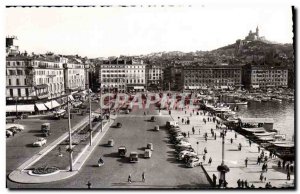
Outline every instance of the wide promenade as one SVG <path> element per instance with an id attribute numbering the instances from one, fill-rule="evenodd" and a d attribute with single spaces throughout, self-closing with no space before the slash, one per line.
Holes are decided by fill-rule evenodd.
<path id="1" fill-rule="evenodd" d="M 279 159 L 277 158 L 268 159 L 268 170 L 262 174 L 266 177 L 266 181 L 260 181 L 260 175 L 262 171 L 262 165 L 257 165 L 257 159 L 259 155 L 258 150 L 258 144 L 252 143 L 250 147 L 248 139 L 238 133 L 236 139 L 235 136 L 236 132 L 228 130 L 228 131 L 225 137 L 225 164 L 229 167 L 230 171 L 226 175 L 226 179 L 229 188 L 236 188 L 238 179 L 247 181 L 249 187 L 253 184 L 256 189 L 260 187 L 265 188 L 266 183 L 270 182 L 272 186 L 277 188 L 293 186 L 294 180 L 294 173 L 291 173 L 291 180 L 287 180 L 287 174 L 286 169 L 278 168 L 277 165 Z M 220 136 L 221 129 L 216 129 L 216 123 L 212 122 L 212 121 L 204 123 L 203 118 L 207 120 L 208 116 L 204 116 L 202 111 L 199 111 L 199 115 L 187 108 L 182 110 L 172 110 L 171 115 L 172 119 L 179 122 L 182 132 L 190 133 L 188 138 L 192 146 L 198 153 L 200 158 L 203 159 L 204 150 L 205 146 L 208 152 L 203 163 L 203 167 L 212 180 L 213 173 L 217 176 L 217 185 L 219 178 L 219 173 L 217 170 L 217 166 L 221 164 L 222 160 L 222 139 Z M 215 132 L 217 137 L 215 141 L 211 134 L 211 128 Z M 190 125 L 181 122 L 183 117 L 185 120 L 190 119 Z M 242 150 L 238 152 L 238 146 L 240 142 L 242 145 Z M 162 111 L 162 115 L 169 115 L 167 110 Z M 208 161 L 211 156 L 213 162 L 209 166 Z M 204 134 L 208 133 L 208 138 L 205 142 Z M 248 164 L 246 168 L 245 164 L 245 159 L 248 158 Z M 264 150 L 265 155 L 269 157 L 269 152 Z M 192 129 L 193 125 L 195 129 L 195 133 L 193 135 Z M 233 143 L 231 145 L 231 138 L 233 139 Z"/>

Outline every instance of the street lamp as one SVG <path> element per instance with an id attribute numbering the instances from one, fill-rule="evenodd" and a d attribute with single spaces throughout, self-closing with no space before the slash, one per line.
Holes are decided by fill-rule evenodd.
<path id="1" fill-rule="evenodd" d="M 224 184 L 223 185 L 225 185 L 224 183 L 226 182 L 225 174 L 228 172 L 229 172 L 229 168 L 226 164 L 225 166 L 224 160 L 225 148 L 225 135 L 224 130 L 223 128 L 222 137 L 222 161 L 221 165 L 218 166 L 217 169 L 220 173 L 220 177 L 218 178 L 222 181 L 220 182 Z M 222 186 L 220 185 L 219 185 L 220 187 Z"/>
<path id="2" fill-rule="evenodd" d="M 91 116 L 92 118 L 91 111 L 91 101 L 90 88 L 88 88 L 89 100 L 89 125 L 90 139 L 90 147 L 92 144 L 92 125 Z"/>
<path id="3" fill-rule="evenodd" d="M 199 142 L 197 140 L 196 144 L 197 142 L 197 155 L 198 157 L 198 153 L 199 147 L 198 149 Z"/>
<path id="4" fill-rule="evenodd" d="M 72 151 L 73 153 L 72 144 L 71 129 L 71 125 L 70 114 L 69 96 L 67 96 L 67 102 L 68 116 L 68 120 L 69 136 L 69 157 L 70 171 L 72 171 L 73 164 L 73 160 Z"/>

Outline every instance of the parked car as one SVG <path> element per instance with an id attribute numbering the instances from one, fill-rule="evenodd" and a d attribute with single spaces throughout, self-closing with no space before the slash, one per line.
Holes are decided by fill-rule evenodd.
<path id="1" fill-rule="evenodd" d="M 152 143 L 148 143 L 146 147 L 146 149 L 149 149 L 153 151 L 154 147 L 153 149 L 153 144 Z"/>
<path id="2" fill-rule="evenodd" d="M 34 147 L 41 147 L 46 144 L 47 140 L 44 138 L 37 138 L 39 139 L 35 142 L 33 144 Z"/>
<path id="3" fill-rule="evenodd" d="M 152 151 L 149 149 L 145 149 L 144 156 L 144 158 L 151 158 L 152 154 Z"/>
<path id="4" fill-rule="evenodd" d="M 168 129 L 172 127 L 179 127 L 179 125 L 177 121 L 167 121 L 166 124 L 166 126 Z"/>
<path id="5" fill-rule="evenodd" d="M 113 139 L 109 139 L 107 145 L 109 147 L 113 147 L 114 145 L 114 140 Z"/>
<path id="6" fill-rule="evenodd" d="M 6 136 L 7 138 L 13 136 L 13 132 L 9 130 L 6 130 Z"/>
<path id="7" fill-rule="evenodd" d="M 23 131 L 24 130 L 24 126 L 20 124 L 6 124 L 6 128 L 7 130 L 11 128 L 13 128 L 17 131 Z"/>
<path id="8" fill-rule="evenodd" d="M 152 116 L 151 116 L 150 120 L 151 122 L 155 122 L 156 121 L 156 117 Z"/>
<path id="9" fill-rule="evenodd" d="M 136 152 L 131 152 L 129 158 L 129 159 L 131 163 L 135 163 L 138 162 L 138 153 Z"/>
<path id="10" fill-rule="evenodd" d="M 118 149 L 119 156 L 121 157 L 125 157 L 126 155 L 127 150 L 125 146 L 120 146 Z"/>
<path id="11" fill-rule="evenodd" d="M 118 122 L 116 125 L 117 128 L 121 128 L 122 126 L 122 124 Z"/>
<path id="12" fill-rule="evenodd" d="M 154 131 L 159 131 L 160 129 L 159 130 L 159 125 L 157 125 L 154 127 Z"/>
<path id="13" fill-rule="evenodd" d="M 192 159 L 191 157 L 186 165 L 188 167 L 193 168 L 193 167 L 202 165 L 202 163 L 199 157 L 192 157 Z"/>
<path id="14" fill-rule="evenodd" d="M 178 161 L 179 159 L 180 161 L 184 159 L 185 156 L 191 156 L 195 157 L 198 155 L 194 152 L 184 150 L 180 152 L 178 157 Z"/>
<path id="15" fill-rule="evenodd" d="M 41 126 L 41 130 L 45 137 L 49 136 L 50 134 L 50 123 L 43 123 Z"/>

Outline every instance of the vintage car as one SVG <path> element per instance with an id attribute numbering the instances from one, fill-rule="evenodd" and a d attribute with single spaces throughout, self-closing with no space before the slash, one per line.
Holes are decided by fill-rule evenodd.
<path id="1" fill-rule="evenodd" d="M 151 158 L 152 154 L 152 151 L 149 149 L 145 149 L 144 154 L 144 158 Z"/>
<path id="2" fill-rule="evenodd" d="M 153 151 L 153 144 L 152 143 L 148 143 L 146 147 L 146 149 L 149 149 Z"/>
<path id="3" fill-rule="evenodd" d="M 159 130 L 159 125 L 157 125 L 154 127 L 154 131 L 159 131 L 160 129 Z"/>
<path id="4" fill-rule="evenodd" d="M 120 146 L 118 149 L 118 153 L 120 157 L 125 157 L 126 155 L 127 150 L 125 146 Z"/>
<path id="5" fill-rule="evenodd" d="M 135 163 L 138 162 L 138 153 L 136 152 L 131 152 L 129 158 L 129 159 L 131 163 Z"/>
<path id="6" fill-rule="evenodd" d="M 47 140 L 44 138 L 37 138 L 39 139 L 35 142 L 33 144 L 34 147 L 41 147 L 46 144 Z"/>
<path id="7" fill-rule="evenodd" d="M 113 139 L 109 139 L 107 145 L 109 147 L 113 147 L 114 145 L 114 140 Z"/>

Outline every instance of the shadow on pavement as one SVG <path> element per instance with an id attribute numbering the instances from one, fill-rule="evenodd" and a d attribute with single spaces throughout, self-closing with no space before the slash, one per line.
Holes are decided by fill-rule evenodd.
<path id="1" fill-rule="evenodd" d="M 29 130 L 26 132 L 31 133 L 41 133 L 41 130 Z"/>
<path id="2" fill-rule="evenodd" d="M 116 152 L 112 152 L 114 153 L 105 154 L 102 156 L 107 157 L 118 158 L 119 156 L 120 155 Z"/>
<path id="3" fill-rule="evenodd" d="M 143 151 L 147 148 L 145 147 L 141 147 L 136 149 L 139 150 Z"/>
<path id="4" fill-rule="evenodd" d="M 130 164 L 129 159 L 130 158 L 124 157 L 117 159 L 118 162 Z"/>

